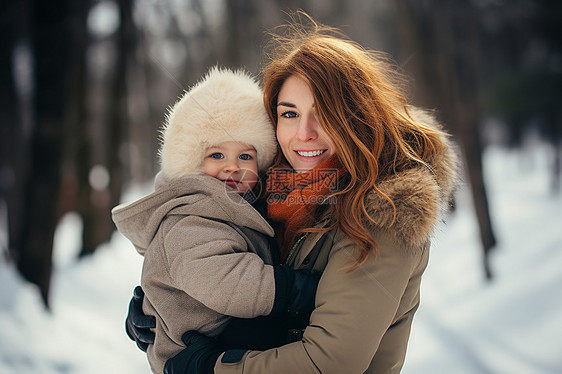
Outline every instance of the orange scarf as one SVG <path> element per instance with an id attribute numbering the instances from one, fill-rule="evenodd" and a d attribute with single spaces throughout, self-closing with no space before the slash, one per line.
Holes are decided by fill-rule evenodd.
<path id="1" fill-rule="evenodd" d="M 336 155 L 332 155 L 314 168 L 304 173 L 296 173 L 289 168 L 272 170 L 267 180 L 266 192 L 268 217 L 272 222 L 277 223 L 281 231 L 278 234 L 281 259 L 284 263 L 295 238 L 299 229 L 312 227 L 315 222 L 315 213 L 318 206 L 323 203 L 327 195 L 338 190 L 337 181 L 347 171 L 341 164 Z"/>

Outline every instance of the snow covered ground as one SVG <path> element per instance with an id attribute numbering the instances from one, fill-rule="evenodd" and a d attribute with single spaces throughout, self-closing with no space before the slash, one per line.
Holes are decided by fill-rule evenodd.
<path id="1" fill-rule="evenodd" d="M 404 373 L 453 373 L 457 374 L 512 373 L 546 374 L 562 373 L 562 260 L 562 196 L 553 196 L 550 187 L 548 148 L 536 148 L 520 153 L 494 148 L 485 153 L 484 164 L 492 216 L 498 245 L 490 256 L 495 278 L 491 283 L 484 281 L 476 223 L 466 190 L 459 195 L 459 209 L 449 220 L 434 244 L 422 285 L 422 302 L 414 322 Z"/>
<path id="2" fill-rule="evenodd" d="M 496 279 L 488 284 L 484 279 L 476 225 L 467 189 L 459 192 L 457 209 L 437 236 L 422 286 L 422 304 L 415 318 L 404 374 L 427 373 L 526 373 L 539 374 L 562 373 L 562 196 L 553 196 L 550 191 L 548 148 L 543 146 L 516 152 L 493 147 L 485 153 L 485 171 L 493 219 L 499 244 L 491 256 Z M 55 241 L 55 267 L 52 289 L 52 313 L 45 313 L 36 288 L 22 280 L 0 253 L 0 374 L 101 373 L 150 373 L 145 357 L 125 335 L 123 324 L 132 289 L 138 284 L 142 259 L 118 233 L 91 257 L 81 261 L 76 261 L 81 223 L 75 215 L 69 213 L 60 224 Z M 0 208 L 0 241 L 5 242 L 5 209 Z M 130 200 L 143 191 L 130 191 L 125 200 Z"/>

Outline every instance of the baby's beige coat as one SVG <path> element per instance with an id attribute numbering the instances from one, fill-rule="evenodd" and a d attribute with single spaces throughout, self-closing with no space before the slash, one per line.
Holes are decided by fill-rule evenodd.
<path id="1" fill-rule="evenodd" d="M 266 236 L 273 236 L 273 230 L 263 217 L 247 202 L 223 183 L 209 176 L 191 176 L 168 181 L 160 172 L 155 181 L 155 192 L 132 203 L 118 206 L 112 212 L 114 221 L 119 231 L 131 241 L 144 259 L 141 282 L 145 294 L 143 312 L 156 317 L 156 341 L 146 352 L 153 372 L 161 373 L 166 360 L 185 348 L 180 336 L 187 330 L 197 330 L 209 336 L 218 335 L 223 329 L 230 316 L 248 318 L 269 314 L 273 307 L 275 291 L 274 273 L 271 265 L 272 259 Z"/>
<path id="2" fill-rule="evenodd" d="M 421 277 L 428 263 L 431 235 L 441 220 L 457 181 L 457 160 L 450 146 L 443 156 L 428 168 L 424 165 L 392 175 L 377 186 L 393 200 L 396 206 L 395 222 L 391 204 L 374 192 L 369 195 L 366 204 L 371 214 L 378 222 L 369 227 L 378 245 L 379 257 L 372 255 L 356 271 L 347 271 L 359 254 L 357 246 L 339 230 L 323 235 L 314 233 L 302 236 L 296 243 L 289 254 L 288 263 L 295 268 L 312 268 L 323 272 L 316 294 L 315 307 L 301 341 L 265 351 L 249 351 L 241 357 L 222 355 L 215 365 L 215 373 L 250 373 L 254 374 L 319 373 L 326 374 L 399 373 L 403 365 L 414 314 L 419 306 Z M 428 114 L 412 108 L 414 118 L 428 125 L 438 126 Z"/>

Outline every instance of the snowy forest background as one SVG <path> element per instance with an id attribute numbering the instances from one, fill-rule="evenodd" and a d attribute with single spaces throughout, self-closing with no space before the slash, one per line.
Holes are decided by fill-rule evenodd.
<path id="1" fill-rule="evenodd" d="M 562 200 L 561 196 L 562 130 L 562 3 L 555 0 L 481 0 L 459 1 L 419 0 L 291 0 L 170 0 L 70 1 L 11 0 L 0 3 L 0 327 L 0 373 L 50 373 L 149 372 L 145 357 L 126 336 L 122 325 L 133 287 L 138 284 L 142 259 L 114 229 L 109 214 L 111 207 L 149 192 L 157 166 L 158 129 L 168 106 L 212 65 L 242 67 L 258 75 L 267 31 L 287 20 L 286 11 L 302 9 L 321 22 L 342 28 L 348 36 L 369 48 L 388 52 L 411 78 L 412 103 L 434 109 L 458 142 L 464 159 L 464 183 L 456 198 L 456 208 L 438 232 L 422 287 L 422 304 L 415 320 L 404 373 L 562 373 L 562 296 Z"/>

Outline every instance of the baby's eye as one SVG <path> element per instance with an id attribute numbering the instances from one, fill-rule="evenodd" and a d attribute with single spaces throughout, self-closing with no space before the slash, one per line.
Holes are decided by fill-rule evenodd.
<path id="1" fill-rule="evenodd" d="M 248 154 L 242 154 L 238 157 L 242 160 L 251 160 L 252 158 L 252 156 Z"/>
<path id="2" fill-rule="evenodd" d="M 297 113 L 293 111 L 286 111 L 282 113 L 281 112 L 280 117 L 287 118 L 293 118 L 297 117 Z"/>
<path id="3" fill-rule="evenodd" d="M 221 159 L 225 156 L 222 155 L 222 153 L 216 152 L 217 153 L 213 153 L 208 156 L 209 157 L 213 158 L 214 159 Z"/>

